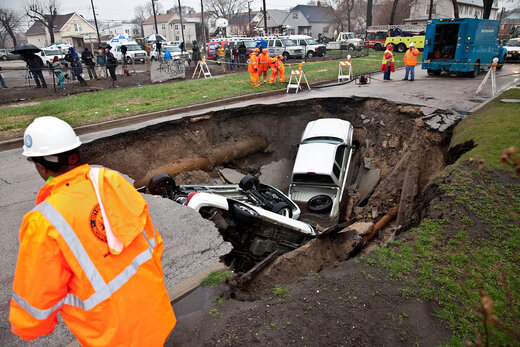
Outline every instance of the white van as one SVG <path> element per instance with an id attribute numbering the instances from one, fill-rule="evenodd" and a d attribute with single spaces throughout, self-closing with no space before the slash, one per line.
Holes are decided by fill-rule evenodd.
<path id="1" fill-rule="evenodd" d="M 304 51 L 304 56 L 310 58 L 316 56 L 321 56 L 319 57 L 325 56 L 326 52 L 326 44 L 320 44 L 310 36 L 306 35 L 290 35 L 289 38 L 294 41 L 298 45 L 302 47 Z"/>
<path id="2" fill-rule="evenodd" d="M 121 46 L 124 45 L 127 47 L 126 59 L 126 63 L 129 64 L 139 62 L 145 63 L 147 59 L 147 55 L 146 51 L 142 50 L 140 46 L 134 41 L 124 42 L 126 43 L 111 44 L 112 48 L 111 52 L 113 53 L 114 57 L 120 61 L 122 61 L 123 57 L 121 50 Z"/>
<path id="3" fill-rule="evenodd" d="M 304 50 L 302 46 L 297 45 L 295 41 L 290 39 L 288 36 L 281 36 L 277 37 L 273 36 L 269 36 L 267 37 L 254 37 L 253 40 L 258 41 L 264 41 L 267 43 L 267 47 L 268 52 L 271 57 L 275 57 L 280 55 L 284 56 L 286 60 L 292 58 L 304 58 Z"/>
<path id="4" fill-rule="evenodd" d="M 54 57 L 57 56 L 60 61 L 64 59 L 64 55 L 59 49 L 43 48 L 41 51 L 36 53 L 36 55 L 40 56 L 45 65 L 49 68 L 52 66 L 52 62 Z"/>

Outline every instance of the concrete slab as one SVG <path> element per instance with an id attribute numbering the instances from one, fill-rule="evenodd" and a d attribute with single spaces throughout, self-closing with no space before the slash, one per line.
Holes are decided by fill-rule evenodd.
<path id="1" fill-rule="evenodd" d="M 287 193 L 289 188 L 290 178 L 292 173 L 293 163 L 287 159 L 283 159 L 263 166 L 260 170 L 260 182 L 264 184 L 270 185 L 280 190 L 285 193 Z"/>
<path id="2" fill-rule="evenodd" d="M 363 202 L 366 198 L 370 196 L 379 182 L 380 175 L 381 169 L 371 169 L 362 176 L 358 189 L 359 194 L 359 203 Z"/>
<path id="3" fill-rule="evenodd" d="M 245 175 L 239 171 L 227 168 L 223 168 L 225 169 L 219 170 L 219 171 L 225 179 L 234 184 L 238 184 Z"/>

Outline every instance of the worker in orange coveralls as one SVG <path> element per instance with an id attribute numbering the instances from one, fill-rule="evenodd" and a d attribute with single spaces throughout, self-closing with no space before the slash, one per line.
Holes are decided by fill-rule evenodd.
<path id="1" fill-rule="evenodd" d="M 250 54 L 249 59 L 248 72 L 250 73 L 250 77 L 252 86 L 259 86 L 258 56 L 260 52 L 259 48 L 255 48 L 253 52 L 253 53 Z"/>
<path id="2" fill-rule="evenodd" d="M 270 84 L 273 84 L 275 80 L 278 73 L 279 73 L 279 81 L 283 83 L 284 81 L 284 66 L 283 62 L 284 56 L 280 55 L 275 58 L 271 58 L 270 63 L 271 70 L 272 70 L 269 81 Z"/>
<path id="3" fill-rule="evenodd" d="M 259 56 L 259 79 L 261 82 L 262 78 L 262 74 L 263 76 L 263 80 L 262 84 L 265 84 L 267 81 L 267 73 L 269 69 L 269 61 L 270 57 L 267 51 L 267 49 L 263 49 L 261 54 Z"/>
<path id="4" fill-rule="evenodd" d="M 59 312 L 68 327 L 83 346 L 162 346 L 177 322 L 165 287 L 161 263 L 163 242 L 149 215 L 148 206 L 140 193 L 117 172 L 80 163 L 78 147 L 82 144 L 69 124 L 55 117 L 38 117 L 25 129 L 23 153 L 35 166 L 38 173 L 46 182 L 37 195 L 36 206 L 24 216 L 20 230 L 20 246 L 14 279 L 9 318 L 13 333 L 25 340 L 31 340 L 54 332 Z"/>

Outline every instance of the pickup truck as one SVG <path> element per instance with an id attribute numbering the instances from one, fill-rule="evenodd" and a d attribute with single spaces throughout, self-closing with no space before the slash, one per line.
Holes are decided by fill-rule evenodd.
<path id="1" fill-rule="evenodd" d="M 308 211 L 319 213 L 329 213 L 330 218 L 339 215 L 339 206 L 348 182 L 350 167 L 355 148 L 353 141 L 353 127 L 350 122 L 335 118 L 325 118 L 309 122 L 303 133 L 295 161 L 290 183 L 288 197 L 295 202 L 306 203 Z"/>
<path id="2" fill-rule="evenodd" d="M 335 41 L 331 41 L 327 43 L 326 48 L 328 50 L 347 50 L 347 49 L 352 51 L 356 50 L 361 51 L 364 47 L 364 42 L 362 39 L 356 38 L 355 34 L 351 32 L 340 32 L 336 38 Z"/>

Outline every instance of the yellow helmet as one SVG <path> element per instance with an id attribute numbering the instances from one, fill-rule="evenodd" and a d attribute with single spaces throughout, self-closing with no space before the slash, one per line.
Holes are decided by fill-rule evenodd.
<path id="1" fill-rule="evenodd" d="M 254 52 L 260 52 L 260 49 L 258 47 L 254 49 Z"/>

